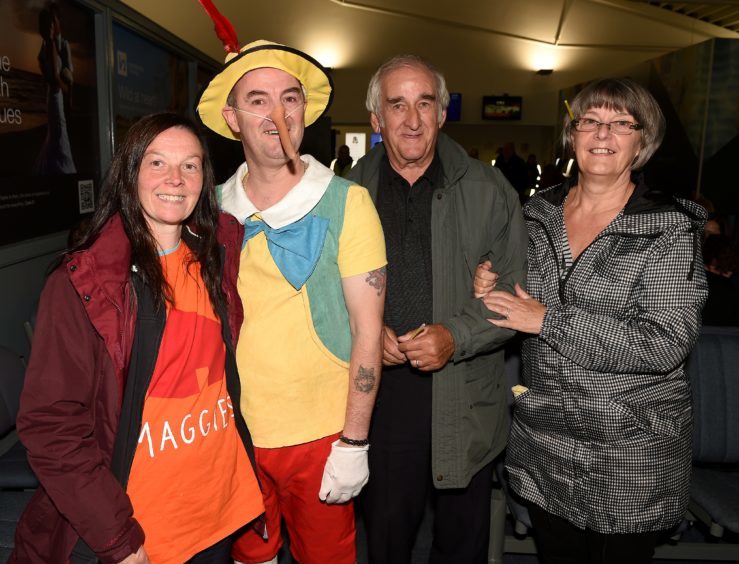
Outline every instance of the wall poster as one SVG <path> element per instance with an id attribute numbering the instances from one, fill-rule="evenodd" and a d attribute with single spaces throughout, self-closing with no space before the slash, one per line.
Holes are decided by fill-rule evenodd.
<path id="1" fill-rule="evenodd" d="M 355 163 L 366 154 L 366 134 L 359 132 L 350 132 L 345 134 L 345 143 L 349 148 L 350 153 Z"/>
<path id="2" fill-rule="evenodd" d="M 51 3 L 35 0 L 5 0 L 0 3 L 0 19 L 3 23 L 3 32 L 0 36 L 0 246 L 67 229 L 79 221 L 80 216 L 95 210 L 95 186 L 100 178 L 94 23 L 94 12 L 72 0 L 61 0 Z"/>
<path id="3" fill-rule="evenodd" d="M 113 22 L 113 35 L 115 70 L 114 75 L 114 104 L 116 140 L 120 140 L 134 122 L 148 114 L 165 111 L 186 114 L 188 99 L 188 66 L 186 61 L 159 45 L 130 30 L 118 23 Z"/>

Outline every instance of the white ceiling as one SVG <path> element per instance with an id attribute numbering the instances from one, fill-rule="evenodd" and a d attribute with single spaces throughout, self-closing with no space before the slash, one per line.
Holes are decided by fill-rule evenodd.
<path id="1" fill-rule="evenodd" d="M 284 43 L 302 49 L 333 69 L 337 87 L 333 119 L 348 122 L 367 115 L 363 108 L 364 91 L 371 71 L 387 58 L 400 52 L 414 52 L 429 58 L 446 74 L 451 90 L 464 92 L 466 98 L 505 92 L 548 100 L 560 89 L 597 76 L 612 74 L 675 49 L 686 47 L 714 37 L 739 38 L 738 32 L 636 0 L 227 0 L 214 0 L 222 13 L 232 21 L 242 44 L 261 38 Z M 224 52 L 210 20 L 196 0 L 123 0 L 126 4 L 216 60 L 223 60 Z M 550 123 L 554 108 L 526 113 L 529 123 Z M 543 77 L 533 74 L 536 68 L 554 68 L 552 76 Z M 715 8 L 736 6 L 737 2 L 709 2 Z"/>

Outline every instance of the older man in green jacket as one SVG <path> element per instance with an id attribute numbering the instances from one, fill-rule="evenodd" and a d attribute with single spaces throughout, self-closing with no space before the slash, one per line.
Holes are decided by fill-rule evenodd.
<path id="1" fill-rule="evenodd" d="M 474 267 L 483 259 L 491 260 L 498 275 L 497 287 L 509 289 L 524 281 L 527 237 L 517 194 L 499 171 L 469 157 L 463 148 L 439 131 L 444 122 L 449 96 L 443 76 L 427 62 L 415 56 L 398 56 L 383 64 L 371 79 L 366 100 L 373 128 L 384 140 L 356 164 L 349 177 L 369 190 L 377 206 L 385 234 L 388 257 L 388 277 L 383 350 L 384 376 L 375 410 L 371 432 L 370 479 L 362 504 L 367 528 L 370 559 L 373 563 L 409 562 L 415 536 L 424 513 L 427 495 L 432 492 L 436 507 L 431 562 L 487 562 L 492 462 L 506 444 L 508 420 L 502 346 L 514 333 L 491 326 L 485 306 L 471 294 Z"/>

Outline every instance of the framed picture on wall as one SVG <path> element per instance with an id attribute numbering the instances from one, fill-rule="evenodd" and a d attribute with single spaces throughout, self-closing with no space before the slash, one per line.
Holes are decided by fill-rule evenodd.
<path id="1" fill-rule="evenodd" d="M 521 119 L 522 113 L 522 96 L 505 96 L 483 96 L 482 105 L 482 119 L 486 120 L 509 121 L 516 121 Z"/>

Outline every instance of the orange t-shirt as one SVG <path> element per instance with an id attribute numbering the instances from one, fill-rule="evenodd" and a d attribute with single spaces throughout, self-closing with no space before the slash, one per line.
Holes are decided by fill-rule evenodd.
<path id="1" fill-rule="evenodd" d="M 128 492 L 136 517 L 146 533 L 145 547 L 152 564 L 181 563 L 221 540 L 264 512 L 262 497 L 246 452 L 235 425 L 232 400 L 228 395 L 225 376 L 225 351 L 220 322 L 214 312 L 202 280 L 198 262 L 186 267 L 189 250 L 182 242 L 179 248 L 161 258 L 164 274 L 173 291 L 174 307 L 168 307 L 166 323 L 154 371 L 145 399 L 141 429 L 128 484 Z"/>

